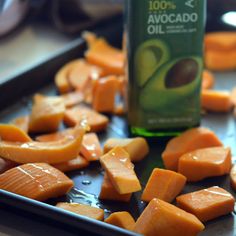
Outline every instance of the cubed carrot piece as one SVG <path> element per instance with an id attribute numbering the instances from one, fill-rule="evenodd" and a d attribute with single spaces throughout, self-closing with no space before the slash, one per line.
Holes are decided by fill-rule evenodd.
<path id="1" fill-rule="evenodd" d="M 71 107 L 79 104 L 84 100 L 84 96 L 82 92 L 76 91 L 68 93 L 67 94 L 61 95 L 61 99 L 62 98 L 66 108 L 70 108 Z"/>
<path id="2" fill-rule="evenodd" d="M 107 127 L 109 120 L 107 117 L 93 110 L 92 109 L 82 105 L 79 105 L 72 108 L 66 110 L 64 117 L 64 121 L 66 125 L 70 126 L 74 126 L 78 123 L 82 123 L 87 125 L 90 127 L 90 131 L 92 132 L 96 132 L 105 130 Z"/>
<path id="3" fill-rule="evenodd" d="M 236 191 L 236 164 L 234 165 L 233 166 L 230 172 L 230 180 L 232 188 Z"/>
<path id="4" fill-rule="evenodd" d="M 53 167 L 45 163 L 32 163 L 30 164 L 26 164 L 15 167 L 7 171 L 0 175 L 0 189 L 15 193 L 26 197 L 41 201 L 47 200 L 47 199 L 61 196 L 67 193 L 73 186 L 73 182 L 65 175 L 60 171 Z"/>
<path id="5" fill-rule="evenodd" d="M 134 171 L 134 167 L 130 160 L 129 155 L 123 148 L 119 147 L 116 147 L 110 151 L 106 154 L 100 157 L 100 161 L 102 166 L 105 170 L 107 173 L 110 180 L 115 188 L 118 192 L 118 193 L 123 194 L 135 192 L 141 190 L 141 186 L 139 181 Z"/>
<path id="6" fill-rule="evenodd" d="M 89 80 L 96 80 L 102 76 L 103 74 L 103 72 L 101 68 L 97 66 L 93 65 L 90 64 L 83 59 L 79 59 L 81 60 L 70 70 L 68 74 L 68 78 L 69 82 L 73 89 L 83 92 L 89 82 Z"/>
<path id="7" fill-rule="evenodd" d="M 68 77 L 70 72 L 73 68 L 77 67 L 78 63 L 79 65 L 81 61 L 81 59 L 78 59 L 71 61 L 63 66 L 57 73 L 55 76 L 55 83 L 57 88 L 61 94 L 70 92 L 72 89 L 70 84 L 68 80 Z"/>
<path id="8" fill-rule="evenodd" d="M 119 212 L 116 212 L 112 213 L 109 217 L 105 219 L 105 222 L 128 230 L 133 230 L 135 224 L 135 220 L 134 219 L 129 212 L 123 211 Z"/>
<path id="9" fill-rule="evenodd" d="M 184 154 L 191 151 L 202 148 L 218 146 L 222 146 L 221 142 L 215 134 L 214 132 L 207 128 L 201 127 L 197 127 L 199 128 L 193 128 L 186 131 L 181 134 L 180 136 L 173 138 L 168 142 L 164 151 L 162 154 L 162 158 L 164 162 L 165 167 L 168 169 L 172 170 L 177 171 L 179 158 Z"/>
<path id="10" fill-rule="evenodd" d="M 100 199 L 105 200 L 120 201 L 125 202 L 129 202 L 132 195 L 131 193 L 123 194 L 119 194 L 110 181 L 108 176 L 105 172 L 104 177 L 104 179 L 102 184 L 101 189 L 99 196 Z"/>
<path id="11" fill-rule="evenodd" d="M 28 133 L 29 121 L 29 116 L 27 115 L 25 116 L 21 116 L 14 119 L 9 123 L 12 123 L 13 124 L 24 131 L 26 133 Z"/>
<path id="12" fill-rule="evenodd" d="M 104 210 L 99 208 L 94 207 L 87 205 L 77 203 L 73 203 L 61 202 L 59 204 L 58 202 L 56 206 L 65 210 L 81 215 L 98 220 L 103 221 L 104 217 Z"/>
<path id="13" fill-rule="evenodd" d="M 119 90 L 119 82 L 116 76 L 107 76 L 109 77 L 105 77 L 101 78 L 95 82 L 93 92 L 93 98 L 92 105 L 93 109 L 99 112 L 103 112 L 112 113 L 115 109 L 115 99 L 117 94 Z"/>
<path id="14" fill-rule="evenodd" d="M 136 222 L 134 227 L 134 231 L 143 235 L 148 236 L 155 236 L 159 235 L 168 236 L 195 236 L 199 233 L 205 228 L 203 224 L 193 215 L 184 211 L 173 205 L 156 198 L 153 198 L 148 205 L 144 210 Z"/>
<path id="15" fill-rule="evenodd" d="M 65 108 L 64 103 L 62 98 L 54 96 L 48 97 L 40 95 L 38 95 L 34 97 L 34 102 L 29 120 L 29 132 L 52 132 L 57 130 L 60 124 L 63 119 Z"/>
<path id="16" fill-rule="evenodd" d="M 28 142 L 33 140 L 28 136 L 28 134 L 23 131 L 23 130 L 12 124 L 0 124 L 0 139 L 5 141 L 20 142 Z"/>
<path id="17" fill-rule="evenodd" d="M 17 166 L 18 164 L 15 162 L 5 159 L 0 157 L 0 174 L 1 174 L 10 169 Z"/>
<path id="18" fill-rule="evenodd" d="M 120 75 L 124 74 L 124 64 L 125 58 L 123 53 L 122 50 L 115 48 L 108 44 L 106 40 L 102 38 L 97 38 L 93 43 L 89 45 L 89 49 L 86 51 L 85 56 L 86 60 L 90 63 L 99 66 L 103 68 L 106 74 L 111 74 Z"/>
<path id="19" fill-rule="evenodd" d="M 74 171 L 72 170 L 77 170 L 87 167 L 89 164 L 89 162 L 83 157 L 79 155 L 74 159 L 70 160 L 69 161 L 55 164 L 53 164 L 54 167 L 63 172 Z"/>
<path id="20" fill-rule="evenodd" d="M 209 188 L 182 195 L 176 198 L 178 207 L 179 207 L 190 213 L 194 214 L 197 218 L 203 222 L 214 219 L 220 216 L 228 214 L 234 210 L 234 205 L 235 201 L 233 196 L 230 193 L 223 189 L 217 186 L 216 186 Z"/>
<path id="21" fill-rule="evenodd" d="M 133 162 L 139 161 L 143 159 L 149 152 L 149 147 L 147 142 L 144 138 L 140 137 L 137 137 L 133 138 L 108 138 L 104 144 L 104 153 L 106 153 L 108 152 L 115 147 L 121 147 L 126 151 L 128 152 L 130 156 L 130 160 Z"/>
<path id="22" fill-rule="evenodd" d="M 80 152 L 84 158 L 85 157 L 88 161 L 94 161 L 99 160 L 99 159 L 103 153 L 102 149 L 100 145 L 98 137 L 96 133 L 86 133 L 83 138 L 81 147 Z"/>
<path id="23" fill-rule="evenodd" d="M 214 112 L 229 112 L 231 109 L 233 104 L 232 104 L 230 96 L 230 92 L 226 91 L 205 90 L 204 90 L 202 90 L 201 95 L 201 105 L 203 109 Z"/>
<path id="24" fill-rule="evenodd" d="M 180 157 L 178 165 L 178 172 L 182 174 L 186 177 L 188 181 L 198 181 L 204 179 L 208 177 L 225 175 L 229 173 L 232 165 L 231 154 L 230 148 L 218 147 L 213 147 L 209 148 L 199 149 L 185 154 Z"/>
<path id="25" fill-rule="evenodd" d="M 206 70 L 203 70 L 202 79 L 202 89 L 209 89 L 213 88 L 215 81 L 214 75 L 208 70 L 204 69 Z"/>
<path id="26" fill-rule="evenodd" d="M 73 134 L 74 130 L 74 128 L 70 128 L 60 131 L 48 134 L 40 135 L 36 136 L 36 138 L 35 139 L 40 142 L 49 142 L 58 141 L 64 138 L 68 135 L 69 135 Z"/>
<path id="27" fill-rule="evenodd" d="M 148 202 L 152 200 L 153 198 L 157 198 L 163 200 L 167 202 L 172 202 L 179 193 L 181 192 L 185 185 L 186 181 L 186 177 L 181 174 L 177 173 L 173 171 L 156 168 L 152 170 L 152 172 L 151 176 L 150 176 L 145 188 L 141 197 L 141 200 Z"/>

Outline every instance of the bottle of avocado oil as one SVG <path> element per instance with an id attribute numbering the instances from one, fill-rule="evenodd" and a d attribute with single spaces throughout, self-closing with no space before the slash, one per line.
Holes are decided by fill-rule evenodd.
<path id="1" fill-rule="evenodd" d="M 127 36 L 127 71 L 129 83 L 128 90 L 128 120 L 131 131 L 134 135 L 139 135 L 148 137 L 159 136 L 171 136 L 176 135 L 182 130 L 199 125 L 200 121 L 200 96 L 201 80 L 203 65 L 203 42 L 205 19 L 205 0 L 126 0 L 125 29 Z"/>

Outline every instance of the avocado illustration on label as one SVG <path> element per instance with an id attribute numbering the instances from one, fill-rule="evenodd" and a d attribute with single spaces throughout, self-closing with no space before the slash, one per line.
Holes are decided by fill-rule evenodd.
<path id="1" fill-rule="evenodd" d="M 202 68 L 202 62 L 201 58 L 192 56 L 192 57 L 183 58 L 179 58 L 172 61 L 166 63 L 156 70 L 155 72 L 148 81 L 143 88 L 140 93 L 140 103 L 143 109 L 149 111 L 156 111 L 169 108 L 173 108 L 177 102 L 181 102 L 186 99 L 190 96 L 193 95 L 200 85 L 201 80 L 200 80 Z"/>
<path id="2" fill-rule="evenodd" d="M 157 69 L 158 68 L 169 59 L 169 49 L 166 44 L 162 41 L 157 39 L 154 39 L 146 41 L 140 45 L 135 55 L 135 60 L 136 74 L 137 81 L 139 86 L 141 87 L 145 85 L 145 84 L 152 75 Z"/>

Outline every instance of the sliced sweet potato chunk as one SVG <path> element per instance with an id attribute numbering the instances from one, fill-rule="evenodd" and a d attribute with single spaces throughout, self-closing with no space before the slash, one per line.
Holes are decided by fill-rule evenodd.
<path id="1" fill-rule="evenodd" d="M 109 179 L 108 175 L 105 172 L 104 177 L 104 179 L 102 184 L 101 189 L 99 196 L 100 199 L 105 200 L 119 201 L 126 202 L 130 201 L 131 195 L 132 195 L 131 193 L 125 194 L 119 194 Z"/>
<path id="2" fill-rule="evenodd" d="M 172 139 L 168 142 L 166 147 L 163 153 L 162 154 L 162 158 L 164 162 L 165 167 L 168 169 L 172 170 L 177 171 L 179 158 L 184 154 L 191 151 L 202 148 L 218 146 L 222 146 L 221 142 L 215 134 L 215 133 L 207 128 L 201 127 L 197 127 L 199 128 L 193 128 L 188 130 L 184 132 L 179 136 Z"/>
<path id="3" fill-rule="evenodd" d="M 217 186 L 213 187 L 194 192 L 182 195 L 176 198 L 178 207 L 179 207 L 193 214 L 200 220 L 204 222 L 211 220 L 220 216 L 228 214 L 234 210 L 234 205 L 235 201 L 233 196 L 230 193 L 223 189 Z"/>
<path id="4" fill-rule="evenodd" d="M 152 200 L 154 198 L 158 198 L 167 202 L 172 202 L 179 193 L 181 192 L 185 185 L 186 181 L 186 177 L 181 174 L 177 173 L 173 171 L 156 168 L 155 167 L 152 172 L 151 176 L 150 176 L 145 188 L 141 197 L 141 200 L 148 202 Z"/>
<path id="5" fill-rule="evenodd" d="M 213 147 L 209 148 L 199 149 L 185 154 L 180 157 L 178 165 L 178 172 L 186 176 L 188 181 L 198 181 L 208 177 L 225 175 L 229 173 L 232 165 L 231 155 L 230 148 L 218 147 Z"/>
<path id="6" fill-rule="evenodd" d="M 54 167 L 63 172 L 65 172 L 81 169 L 87 167 L 89 164 L 89 162 L 83 157 L 79 155 L 74 159 L 70 160 L 69 161 L 55 164 L 53 164 Z"/>
<path id="7" fill-rule="evenodd" d="M 115 147 L 117 147 L 118 146 L 123 148 L 128 152 L 130 156 L 130 160 L 133 162 L 139 161 L 143 159 L 149 152 L 149 147 L 147 142 L 144 138 L 140 137 L 137 137 L 133 138 L 109 138 L 104 144 L 104 153 L 106 153 Z"/>
<path id="8" fill-rule="evenodd" d="M 77 91 L 73 91 L 75 92 L 72 92 L 65 94 L 61 96 L 64 102 L 66 108 L 70 108 L 71 107 L 79 104 L 84 100 L 84 96 L 82 92 Z"/>
<path id="9" fill-rule="evenodd" d="M 66 110 L 64 117 L 64 121 L 66 125 L 70 126 L 74 126 L 78 123 L 81 123 L 86 124 L 90 127 L 90 131 L 92 132 L 96 132 L 105 130 L 108 124 L 109 120 L 107 117 L 93 110 L 92 109 L 82 105 L 79 105 L 77 106 Z"/>
<path id="10" fill-rule="evenodd" d="M 210 33 L 206 34 L 205 39 L 205 61 L 206 67 L 213 70 L 222 71 L 231 70 L 236 68 L 236 33 L 234 32 L 213 32 L 215 33 Z"/>
<path id="11" fill-rule="evenodd" d="M 95 134 L 97 133 L 88 133 L 84 135 L 82 142 L 81 149 L 80 151 L 83 156 L 84 157 L 89 161 L 94 161 L 99 160 L 100 156 L 103 154 L 99 141 L 98 136 Z"/>
<path id="12" fill-rule="evenodd" d="M 5 141 L 20 142 L 28 142 L 33 140 L 27 135 L 29 134 L 26 133 L 21 129 L 14 125 L 10 124 L 0 124 L 0 139 Z"/>
<path id="13" fill-rule="evenodd" d="M 215 81 L 214 75 L 208 70 L 204 69 L 206 70 L 203 70 L 202 79 L 202 89 L 209 89 L 213 88 Z"/>
<path id="14" fill-rule="evenodd" d="M 230 180 L 232 188 L 236 191 L 236 165 L 233 165 L 233 166 L 230 172 Z"/>
<path id="15" fill-rule="evenodd" d="M 1 174 L 10 169 L 18 165 L 18 164 L 12 161 L 5 159 L 4 159 L 0 157 L 0 174 Z"/>
<path id="16" fill-rule="evenodd" d="M 109 217 L 105 219 L 105 222 L 128 230 L 133 230 L 135 224 L 135 220 L 134 219 L 129 212 L 123 211 L 119 212 L 116 212 L 112 213 Z"/>
<path id="17" fill-rule="evenodd" d="M 36 138 L 35 139 L 40 142 L 47 142 L 58 141 L 64 138 L 65 138 L 65 136 L 73 134 L 74 130 L 74 128 L 70 128 L 60 131 L 48 134 L 36 136 Z"/>
<path id="18" fill-rule="evenodd" d="M 115 188 L 118 192 L 118 193 L 123 194 L 135 192 L 141 190 L 141 186 L 139 181 L 134 171 L 134 167 L 130 160 L 129 155 L 124 149 L 119 147 L 116 147 L 110 151 L 106 154 L 100 157 L 100 161 L 102 166 L 105 170 L 107 173 L 110 180 Z"/>
<path id="19" fill-rule="evenodd" d="M 69 82 L 74 89 L 78 91 L 83 91 L 86 87 L 89 82 L 89 80 L 96 80 L 102 76 L 103 75 L 103 71 L 100 67 L 87 63 L 84 59 L 80 59 L 80 63 L 79 61 L 76 66 L 72 68 L 69 72 L 68 77 Z"/>
<path id="20" fill-rule="evenodd" d="M 97 38 L 93 43 L 89 45 L 89 49 L 85 52 L 85 57 L 89 63 L 99 66 L 103 68 L 106 74 L 111 74 L 120 75 L 124 74 L 124 62 L 125 58 L 123 53 L 122 50 L 117 49 L 108 44 L 106 40 L 102 38 Z"/>
<path id="21" fill-rule="evenodd" d="M 0 189 L 6 190 L 23 196 L 41 201 L 47 200 L 47 199 L 64 195 L 73 187 L 73 182 L 66 176 L 62 172 L 51 166 L 45 163 L 33 163 L 29 164 L 26 164 L 18 166 L 7 171 L 0 175 Z"/>
<path id="22" fill-rule="evenodd" d="M 66 93 L 72 90 L 71 86 L 68 80 L 68 76 L 70 71 L 80 63 L 80 59 L 77 59 L 70 62 L 65 65 L 59 70 L 55 76 L 55 83 L 57 88 L 61 94 Z"/>
<path id="23" fill-rule="evenodd" d="M 134 231 L 138 233 L 142 234 L 146 236 L 155 236 L 159 235 L 172 236 L 194 236 L 201 232 L 205 228 L 203 224 L 193 215 L 184 211 L 173 205 L 163 201 L 159 199 L 154 198 L 148 205 L 144 210 L 136 222 L 134 227 Z"/>
<path id="24" fill-rule="evenodd" d="M 76 158 L 79 153 L 80 148 L 83 136 L 85 132 L 85 129 L 81 127 L 76 127 L 73 133 L 66 136 L 62 139 L 58 141 L 50 142 L 40 142 L 32 141 L 23 143 L 17 142 L 0 141 L 0 156 L 6 159 L 14 161 L 18 163 L 31 163 L 36 162 L 55 163 L 59 163 L 67 161 Z"/>
<path id="25" fill-rule="evenodd" d="M 57 130 L 60 124 L 63 119 L 65 108 L 64 103 L 62 98 L 54 96 L 48 97 L 40 95 L 36 95 L 34 98 L 34 102 L 31 113 L 29 123 L 29 132 L 53 132 Z"/>
<path id="26" fill-rule="evenodd" d="M 231 101 L 230 94 L 228 91 L 224 91 L 208 90 L 202 90 L 201 95 L 201 107 L 209 111 L 218 112 L 228 112 L 231 110 L 232 106 L 233 105 Z"/>
<path id="27" fill-rule="evenodd" d="M 9 123 L 11 123 L 21 129 L 26 133 L 28 133 L 29 121 L 29 116 L 27 115 L 25 116 L 21 116 L 14 119 Z"/>
<path id="28" fill-rule="evenodd" d="M 115 109 L 115 102 L 116 94 L 118 93 L 119 89 L 119 82 L 116 76 L 109 76 L 107 77 L 101 78 L 95 82 L 93 92 L 93 101 L 92 103 L 93 109 L 99 112 L 105 112 L 112 113 Z"/>
<path id="29" fill-rule="evenodd" d="M 77 203 L 73 203 L 61 202 L 62 203 L 57 203 L 57 205 L 56 206 L 65 210 L 81 215 L 98 220 L 102 221 L 104 218 L 104 210 L 103 210 L 99 208 L 94 207 L 87 205 Z"/>

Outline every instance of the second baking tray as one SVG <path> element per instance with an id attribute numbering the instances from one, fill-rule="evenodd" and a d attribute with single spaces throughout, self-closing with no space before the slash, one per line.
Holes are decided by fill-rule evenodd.
<path id="1" fill-rule="evenodd" d="M 15 208 L 19 209 L 44 217 L 49 218 L 56 222 L 60 222 L 76 229 L 80 232 L 97 235 L 138 235 L 114 226 L 59 209 L 53 206 L 56 202 L 61 201 L 75 202 L 87 204 L 104 209 L 106 217 L 112 212 L 125 210 L 130 212 L 136 220 L 147 204 L 140 200 L 141 192 L 134 193 L 129 203 L 122 203 L 110 201 L 102 201 L 98 199 L 104 173 L 99 163 L 91 163 L 90 166 L 84 169 L 67 173 L 70 178 L 74 181 L 75 187 L 64 197 L 57 199 L 52 199 L 46 203 L 43 203 L 20 196 L 15 194 L 0 190 L 0 202 Z M 82 57 L 86 48 L 83 40 L 78 39 L 59 54 L 53 56 L 48 60 L 22 75 L 12 78 L 7 83 L 0 85 L 0 122 L 7 122 L 16 117 L 30 112 L 31 104 L 31 95 L 35 92 L 51 95 L 56 95 L 56 89 L 52 82 L 55 74 L 60 67 L 67 62 L 75 58 Z M 235 156 L 236 152 L 235 148 L 236 138 L 235 121 L 232 114 L 209 114 L 202 116 L 202 125 L 210 128 L 215 132 L 225 145 L 231 147 L 233 156 Z M 149 142 L 151 150 L 147 158 L 135 165 L 135 170 L 141 182 L 143 189 L 154 167 L 162 167 L 161 154 L 165 147 L 167 140 L 160 139 L 156 139 Z M 235 212 L 206 223 L 206 229 L 199 235 L 235 235 L 234 226 Z M 128 137 L 126 117 L 111 116 L 110 123 L 106 131 L 99 134 L 99 138 L 102 144 L 108 137 Z M 226 189 L 236 196 L 230 187 L 229 180 L 227 176 L 212 178 L 193 184 L 187 184 L 183 192 L 185 193 L 212 186 L 217 185 Z M 97 33 L 106 37 L 114 44 L 117 45 L 121 42 L 122 28 L 121 19 L 118 19 L 109 24 L 104 25 L 97 29 Z M 217 87 L 221 89 L 231 89 L 235 84 L 234 78 L 236 73 L 223 73 L 217 75 Z"/>

